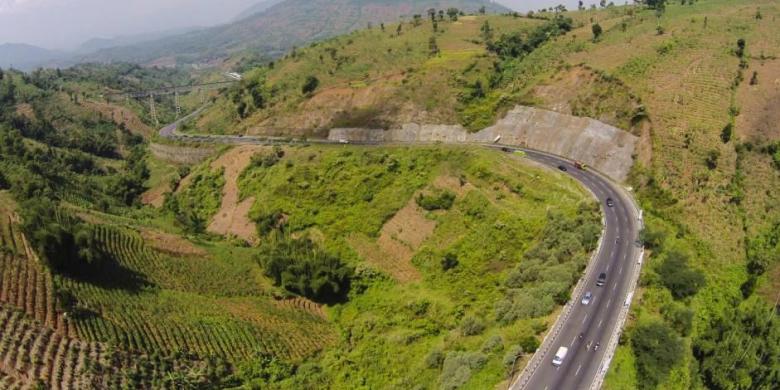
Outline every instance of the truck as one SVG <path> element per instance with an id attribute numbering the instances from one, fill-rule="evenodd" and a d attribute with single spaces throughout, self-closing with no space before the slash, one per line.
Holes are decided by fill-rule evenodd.
<path id="1" fill-rule="evenodd" d="M 587 164 L 584 163 L 580 161 L 575 161 L 574 164 L 577 169 L 584 170 L 587 168 Z"/>
<path id="2" fill-rule="evenodd" d="M 561 366 L 568 352 L 568 348 L 564 347 L 560 347 L 553 358 L 552 362 L 553 366 L 557 367 Z"/>

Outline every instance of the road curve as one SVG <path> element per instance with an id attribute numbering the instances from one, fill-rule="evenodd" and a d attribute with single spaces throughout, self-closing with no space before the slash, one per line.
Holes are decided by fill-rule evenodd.
<path id="1" fill-rule="evenodd" d="M 561 157 L 538 151 L 500 145 L 486 145 L 506 152 L 523 151 L 529 159 L 572 177 L 586 187 L 602 205 L 604 229 L 596 252 L 556 322 L 521 374 L 512 380 L 509 389 L 516 390 L 588 389 L 600 387 L 617 343 L 637 280 L 643 252 L 637 240 L 641 224 L 641 212 L 628 192 L 605 176 L 591 170 L 577 169 L 571 161 Z M 195 112 L 161 129 L 159 135 L 169 139 L 193 142 L 238 144 L 312 143 L 333 144 L 340 142 L 321 139 L 298 140 L 286 138 L 214 135 L 187 135 L 177 132 L 178 124 L 199 112 Z M 552 365 L 552 359 L 560 346 L 567 347 L 570 351 L 559 368 Z M 582 294 L 591 291 L 594 297 L 589 305 L 581 305 Z M 600 273 L 607 273 L 605 285 L 597 288 L 596 281 Z M 615 202 L 611 208 L 606 205 L 606 198 L 610 198 Z M 593 349 L 597 342 L 601 348 Z M 352 143 L 364 145 L 377 143 Z"/>

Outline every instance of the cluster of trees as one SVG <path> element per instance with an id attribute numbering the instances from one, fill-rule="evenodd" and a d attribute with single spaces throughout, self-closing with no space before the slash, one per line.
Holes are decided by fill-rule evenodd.
<path id="1" fill-rule="evenodd" d="M 92 273 L 100 264 L 110 260 L 110 256 L 102 248 L 95 238 L 93 226 L 75 218 L 58 213 L 56 204 L 46 198 L 33 198 L 24 202 L 21 206 L 23 223 L 22 228 L 44 263 L 54 271 L 74 276 L 78 276 Z"/>
<path id="2" fill-rule="evenodd" d="M 569 32 L 573 27 L 573 23 L 572 19 L 561 15 L 556 15 L 555 17 L 532 30 L 526 38 L 522 32 L 516 32 L 508 34 L 502 34 L 500 38 L 494 42 L 490 41 L 486 42 L 488 50 L 495 53 L 500 57 L 504 59 L 511 58 L 518 58 L 528 54 L 546 42 L 551 39 Z"/>
<path id="3" fill-rule="evenodd" d="M 265 241 L 256 255 L 256 259 L 264 270 L 265 274 L 273 279 L 276 285 L 281 287 L 292 293 L 298 294 L 319 302 L 337 302 L 345 300 L 349 291 L 351 279 L 354 272 L 352 268 L 344 263 L 338 258 L 326 252 L 307 237 L 295 238 L 279 233 Z"/>
<path id="4" fill-rule="evenodd" d="M 672 328 L 662 321 L 654 321 L 637 325 L 631 333 L 631 345 L 636 357 L 636 365 L 640 388 L 645 389 L 654 389 L 684 357 L 685 351 L 682 339 Z"/>
<path id="5" fill-rule="evenodd" d="M 556 305 L 566 304 L 570 297 L 570 290 L 587 264 L 589 252 L 595 250 L 601 229 L 599 222 L 597 206 L 583 203 L 576 218 L 556 213 L 549 214 L 549 221 L 542 234 L 542 240 L 536 245 L 524 254 L 522 262 L 510 273 L 505 284 L 507 289 L 505 298 L 497 304 L 495 309 L 498 320 L 504 323 L 511 323 L 516 320 L 542 316 L 551 312 Z"/>

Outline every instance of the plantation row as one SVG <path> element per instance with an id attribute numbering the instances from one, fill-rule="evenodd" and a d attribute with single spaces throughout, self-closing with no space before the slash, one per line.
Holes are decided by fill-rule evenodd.
<path id="1" fill-rule="evenodd" d="M 79 303 L 73 318 L 76 336 L 84 340 L 111 342 L 134 351 L 171 353 L 190 352 L 202 356 L 220 357 L 230 361 L 244 360 L 260 352 L 293 359 L 302 359 L 336 340 L 324 319 L 324 314 L 319 306 L 306 300 L 273 301 L 272 297 L 238 298 L 222 298 L 199 295 L 198 278 L 187 277 L 190 270 L 181 268 L 182 260 L 163 255 L 146 245 L 140 237 L 131 232 L 99 224 L 94 231 L 103 252 L 111 253 L 120 271 L 102 272 L 100 284 L 57 275 L 57 284 L 74 295 Z M 232 316 L 225 308 L 236 306 Z M 192 259 L 193 264 L 200 260 Z"/>
<path id="2" fill-rule="evenodd" d="M 119 352 L 106 344 L 81 341 L 58 334 L 29 320 L 22 312 L 0 306 L 0 329 L 4 336 L 0 342 L 0 388 L 28 387 L 39 382 L 52 389 L 95 388 L 180 388 L 183 383 L 210 383 L 227 372 L 228 366 L 218 360 L 200 361 L 184 355 L 169 357 L 138 355 Z"/>
<path id="3" fill-rule="evenodd" d="M 10 215 L 0 214 L 0 250 L 4 249 L 7 251 L 15 254 L 20 253 L 25 253 L 25 249 L 21 237 L 20 233 L 14 225 L 12 221 L 12 217 Z"/>

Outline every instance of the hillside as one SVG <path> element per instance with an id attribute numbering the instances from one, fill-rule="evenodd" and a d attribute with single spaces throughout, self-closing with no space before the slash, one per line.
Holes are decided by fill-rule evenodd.
<path id="1" fill-rule="evenodd" d="M 364 30 L 289 53 L 285 59 L 248 73 L 245 83 L 222 98 L 198 122 L 199 131 L 247 134 L 322 134 L 330 127 L 393 127 L 408 121 L 427 123 L 458 123 L 475 130 L 493 123 L 511 105 L 521 103 L 601 119 L 642 137 L 630 181 L 646 213 L 645 245 L 652 253 L 642 277 L 638 305 L 633 306 L 629 327 L 612 365 L 605 388 L 770 388 L 778 379 L 778 322 L 771 312 L 776 311 L 780 213 L 776 191 L 780 184 L 777 119 L 780 36 L 776 19 L 780 10 L 775 2 L 710 0 L 652 8 L 643 6 L 611 7 L 564 13 L 573 19 L 572 30 L 558 39 L 545 40 L 527 50 L 524 45 L 535 40 L 533 31 L 549 21 L 507 17 L 466 18 L 440 24 L 441 31 L 435 33 L 429 20 L 416 27 L 404 22 L 399 35 L 394 28 Z M 486 20 L 495 30 L 492 49 L 479 30 Z M 437 40 L 438 52 L 427 46 L 432 36 Z M 519 39 L 501 33 L 520 30 Z M 660 344 L 681 346 L 667 349 L 651 347 Z"/>
<path id="2" fill-rule="evenodd" d="M 5 43 L 0 45 L 0 68 L 8 68 L 12 67 L 21 70 L 28 70 L 54 60 L 64 57 L 67 53 L 42 48 L 25 44 Z"/>
<path id="3" fill-rule="evenodd" d="M 414 1 L 400 0 L 286 0 L 258 13 L 232 23 L 141 44 L 103 50 L 85 57 L 81 60 L 104 62 L 126 61 L 138 63 L 168 64 L 219 63 L 230 55 L 247 50 L 267 58 L 272 58 L 284 53 L 291 48 L 365 27 L 369 23 L 376 24 L 398 20 L 401 16 L 411 20 L 413 14 L 424 15 L 429 8 L 442 9 L 456 7 L 467 12 L 475 12 L 484 5 L 489 12 L 508 12 L 506 8 L 486 0 L 454 0 L 450 1 L 436 0 Z"/>

